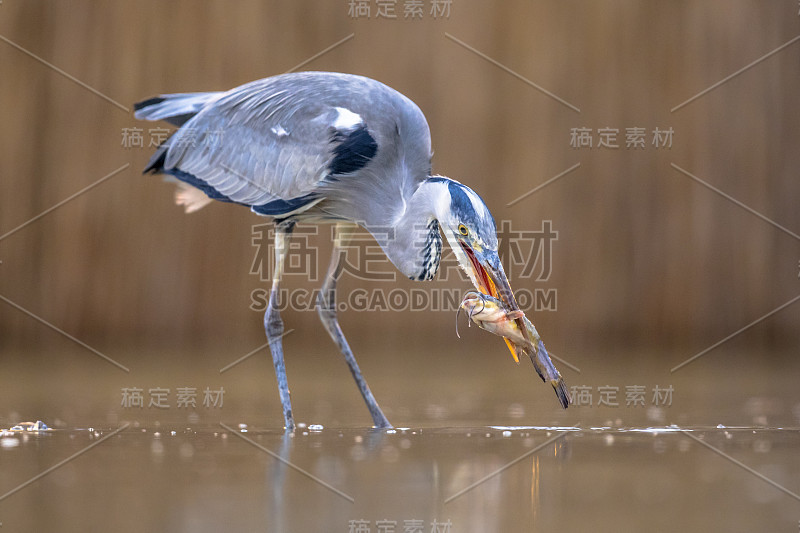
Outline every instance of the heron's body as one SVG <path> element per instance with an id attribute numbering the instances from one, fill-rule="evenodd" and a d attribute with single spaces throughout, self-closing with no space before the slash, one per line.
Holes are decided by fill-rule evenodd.
<path id="1" fill-rule="evenodd" d="M 453 180 L 431 175 L 431 145 L 429 128 L 421 110 L 408 98 L 379 82 L 361 76 L 320 72 L 306 72 L 261 79 L 226 92 L 165 95 L 136 104 L 136 118 L 168 121 L 181 127 L 155 153 L 145 171 L 169 174 L 182 183 L 175 199 L 191 212 L 214 200 L 241 204 L 276 221 L 276 258 L 270 302 L 264 319 L 277 374 L 287 429 L 294 428 L 280 338 L 284 329 L 278 310 L 278 286 L 292 229 L 297 222 L 328 222 L 360 225 L 371 232 L 395 266 L 410 279 L 431 280 L 438 267 L 442 244 L 440 228 L 476 287 L 503 299 L 513 309 L 517 307 L 498 259 L 496 231 L 491 214 L 477 193 Z M 336 320 L 335 291 L 343 236 L 336 237 L 332 262 L 318 302 L 322 322 L 345 356 L 377 426 L 389 426 L 365 382 Z"/>

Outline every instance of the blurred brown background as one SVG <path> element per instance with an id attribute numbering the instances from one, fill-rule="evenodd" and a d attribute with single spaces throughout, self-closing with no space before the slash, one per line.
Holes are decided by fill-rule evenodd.
<path id="1" fill-rule="evenodd" d="M 671 167 L 672 162 L 792 232 L 799 233 L 800 43 L 791 45 L 673 113 L 671 109 L 800 34 L 797 2 L 721 1 L 691 2 L 487 2 L 452 0 L 449 16 L 433 18 L 426 1 L 423 20 L 403 20 L 404 2 L 396 3 L 397 20 L 379 19 L 373 2 L 369 19 L 350 17 L 346 0 L 278 2 L 50 2 L 6 0 L 0 6 L 0 110 L 0 235 L 9 231 L 122 166 L 129 168 L 0 241 L 0 295 L 85 342 L 111 354 L 137 347 L 179 351 L 189 364 L 193 350 L 210 345 L 258 347 L 263 340 L 262 315 L 249 309 L 252 292 L 267 285 L 249 272 L 254 255 L 250 226 L 265 222 L 243 208 L 216 203 L 190 216 L 172 204 L 172 186 L 140 173 L 152 151 L 147 130 L 166 125 L 144 122 L 15 47 L 21 47 L 124 106 L 159 93 L 222 90 L 288 70 L 352 33 L 354 37 L 301 68 L 365 74 L 392 86 L 417 102 L 429 119 L 435 151 L 434 170 L 470 185 L 483 196 L 498 220 L 510 220 L 514 229 L 537 230 L 548 219 L 560 236 L 553 246 L 553 275 L 545 282 L 512 279 L 515 289 L 557 289 L 557 310 L 533 313 L 534 322 L 552 349 L 577 364 L 630 363 L 618 351 L 629 346 L 650 348 L 636 356 L 668 368 L 780 306 L 800 293 L 800 244 L 797 239 Z M 446 352 L 455 341 L 452 314 L 439 312 L 350 313 L 341 320 L 357 354 L 387 345 Z M 70 342 L 5 302 L 0 302 L 0 348 L 22 366 L 36 349 L 72 349 Z M 797 341 L 800 306 L 788 306 L 731 341 L 733 347 L 791 348 Z M 284 320 L 303 334 L 286 343 L 295 347 L 318 342 L 335 353 L 314 313 L 286 311 Z M 576 112 L 445 36 L 446 32 L 580 109 Z M 592 128 L 595 148 L 576 149 L 569 145 L 572 128 Z M 645 149 L 625 149 L 625 130 L 632 127 L 646 128 Z M 598 149 L 598 128 L 618 128 L 617 149 Z M 145 148 L 124 148 L 123 130 L 143 127 Z M 509 208 L 506 204 L 576 164 L 581 166 Z M 651 145 L 653 128 L 674 130 L 670 149 Z M 398 287 L 467 287 L 453 279 L 422 285 L 400 280 Z M 321 269 L 327 263 L 328 229 L 319 235 Z M 474 335 L 481 347 L 504 350 L 496 340 Z M 484 349 L 446 356 L 486 358 Z M 286 287 L 311 287 L 300 278 L 291 277 Z M 360 287 L 358 280 L 347 279 L 342 291 Z M 759 351 L 759 358 L 776 361 L 770 351 Z"/>
<path id="2" fill-rule="evenodd" d="M 404 20 L 405 0 L 396 0 L 397 20 L 376 18 L 381 0 L 370 0 L 370 17 L 350 17 L 348 0 L 240 1 L 0 0 L 0 429 L 36 419 L 63 431 L 0 433 L 0 525 L 4 531 L 164 531 L 245 530 L 347 531 L 348 521 L 421 518 L 453 521 L 452 531 L 792 531 L 796 528 L 798 479 L 800 296 L 800 21 L 798 0 L 625 0 L 449 1 L 449 15 L 433 17 L 425 0 L 421 20 Z M 141 172 L 153 151 L 151 130 L 168 125 L 134 120 L 133 103 L 161 93 L 224 90 L 299 66 L 301 70 L 343 71 L 377 78 L 416 101 L 428 118 L 433 138 L 435 171 L 471 185 L 486 201 L 497 219 L 517 231 L 538 231 L 546 220 L 559 235 L 552 248 L 552 272 L 546 280 L 520 276 L 521 265 L 506 265 L 516 292 L 556 291 L 555 309 L 528 310 L 550 351 L 572 364 L 556 363 L 568 384 L 594 395 L 563 410 L 527 361 L 514 365 L 502 341 L 462 322 L 457 340 L 452 310 L 346 311 L 339 316 L 360 366 L 396 433 L 369 431 L 371 420 L 346 367 L 313 311 L 286 310 L 284 344 L 294 415 L 309 430 L 283 436 L 283 419 L 260 311 L 251 310 L 252 297 L 269 284 L 251 271 L 257 252 L 252 226 L 268 222 L 241 207 L 216 203 L 188 216 L 173 203 L 173 186 Z M 356 290 L 464 291 L 469 285 L 453 276 L 428 283 L 362 281 L 348 275 L 340 284 L 340 298 Z M 125 393 L 135 387 L 150 401 L 154 390 L 168 390 L 167 406 L 125 406 Z M 330 232 L 324 227 L 308 243 L 318 248 L 319 272 L 327 268 Z M 591 128 L 593 149 L 572 147 L 571 132 Z M 354 497 L 352 504 L 308 480 L 309 472 Z M 627 128 L 644 128 L 644 148 L 626 149 Z M 687 104 L 682 104 L 786 43 L 784 48 Z M 598 148 L 601 128 L 617 129 L 616 148 Z M 674 131 L 671 147 L 652 146 L 655 128 Z M 293 274 L 283 285 L 292 292 L 319 286 Z M 124 146 L 124 133 L 141 127 L 144 147 Z M 203 406 L 204 390 L 224 391 L 224 405 Z M 179 388 L 195 388 L 198 405 L 178 405 Z M 617 391 L 614 400 L 601 405 L 601 391 Z M 473 482 L 483 485 L 445 505 Z M 637 405 L 628 394 L 633 387 L 644 393 Z M 286 459 L 306 474 L 283 468 Z"/>

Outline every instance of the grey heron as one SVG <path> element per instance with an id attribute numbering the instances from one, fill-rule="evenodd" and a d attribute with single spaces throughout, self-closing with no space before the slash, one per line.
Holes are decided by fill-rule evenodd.
<path id="1" fill-rule="evenodd" d="M 377 428 L 391 427 L 363 377 L 337 319 L 336 287 L 341 268 L 344 226 L 357 224 L 369 231 L 398 270 L 413 280 L 432 280 L 438 269 L 442 248 L 442 233 L 477 290 L 499 299 L 510 311 L 519 310 L 499 257 L 495 221 L 483 200 L 470 188 L 454 180 L 431 173 L 431 133 L 422 111 L 408 98 L 378 81 L 356 75 L 322 72 L 303 72 L 267 77 L 224 92 L 166 94 L 135 104 L 136 119 L 163 120 L 180 127 L 156 151 L 143 172 L 168 174 L 180 181 L 176 201 L 191 212 L 214 200 L 248 206 L 254 212 L 275 220 L 275 261 L 264 325 L 277 378 L 286 431 L 295 429 L 281 338 L 285 328 L 279 312 L 279 286 L 293 228 L 299 222 L 336 224 L 332 259 L 317 302 L 319 318 L 345 358 Z"/>

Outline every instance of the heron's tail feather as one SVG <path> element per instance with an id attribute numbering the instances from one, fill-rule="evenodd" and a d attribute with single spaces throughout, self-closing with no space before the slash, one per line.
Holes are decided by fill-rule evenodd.
<path id="1" fill-rule="evenodd" d="M 217 100 L 224 92 L 208 92 L 206 93 L 185 93 L 162 95 L 139 102 L 134 105 L 136 119 L 153 121 L 164 120 L 176 126 L 181 126 L 200 111 L 205 105 Z"/>

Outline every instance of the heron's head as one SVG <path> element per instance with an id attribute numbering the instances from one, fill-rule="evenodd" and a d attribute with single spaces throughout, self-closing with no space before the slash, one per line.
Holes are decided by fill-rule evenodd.
<path id="1" fill-rule="evenodd" d="M 496 226 L 492 214 L 480 196 L 467 186 L 447 178 L 434 177 L 430 180 L 437 180 L 446 185 L 449 195 L 443 195 L 443 199 L 437 209 L 437 218 L 441 228 L 461 267 L 468 275 L 476 289 L 484 294 L 492 296 L 502 301 L 508 310 L 518 310 L 519 308 L 499 257 Z M 509 346 L 515 359 L 517 359 L 515 351 Z"/>

